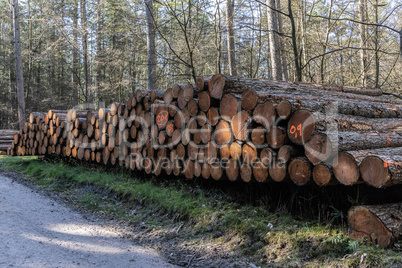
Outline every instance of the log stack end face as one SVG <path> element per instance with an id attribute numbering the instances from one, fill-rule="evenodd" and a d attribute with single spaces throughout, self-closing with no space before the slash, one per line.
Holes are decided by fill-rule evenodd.
<path id="1" fill-rule="evenodd" d="M 401 110 L 398 103 L 377 97 L 372 97 L 341 92 L 335 87 L 323 87 L 308 83 L 297 85 L 291 83 L 236 77 L 223 74 L 198 78 L 196 84 L 178 84 L 163 92 L 140 90 L 130 99 L 122 103 L 112 103 L 110 108 L 97 111 L 80 110 L 51 110 L 45 114 L 41 113 L 31 114 L 20 135 L 14 135 L 11 155 L 59 153 L 92 161 L 133 167 L 143 171 L 145 162 L 147 173 L 177 174 L 191 178 L 198 177 L 235 180 L 240 178 L 244 181 L 256 180 L 262 182 L 292 180 L 297 186 L 313 182 L 321 186 L 336 183 L 352 185 L 362 181 L 374 187 L 381 188 L 402 182 L 400 158 L 387 158 L 385 154 L 378 158 L 370 155 L 355 154 L 362 144 L 384 148 L 384 137 L 361 134 L 358 125 L 371 126 L 370 131 L 382 129 L 393 131 L 402 125 L 387 110 Z M 339 112 L 344 114 L 333 118 L 320 119 L 316 114 L 323 114 L 324 106 L 334 102 L 339 103 Z M 327 131 L 328 122 L 336 124 L 343 134 L 333 140 L 333 136 L 320 131 Z M 380 115 L 391 117 L 382 122 L 371 114 L 364 112 L 372 102 L 372 110 L 378 110 Z M 391 147 L 402 146 L 402 140 L 393 133 L 389 139 Z M 176 157 L 169 157 L 167 165 L 161 165 L 163 158 L 172 154 Z M 139 155 L 138 161 L 129 161 L 133 155 Z M 82 148 L 81 144 L 92 144 Z M 184 172 L 185 166 L 191 167 Z M 369 143 L 363 139 L 371 139 Z M 339 155 L 333 159 L 340 149 Z"/>
<path id="2" fill-rule="evenodd" d="M 315 129 L 315 119 L 313 115 L 310 111 L 301 109 L 295 112 L 290 119 L 288 123 L 288 135 L 292 142 L 299 145 L 303 145 L 309 140 Z"/>
<path id="3" fill-rule="evenodd" d="M 338 156 L 334 158 L 332 165 L 333 167 L 333 171 L 335 176 L 338 181 L 345 185 L 352 185 L 356 183 L 358 181 L 359 177 L 359 171 L 358 166 L 354 157 L 350 154 L 346 152 L 342 152 L 338 154 Z"/>
<path id="4" fill-rule="evenodd" d="M 381 188 L 385 186 L 390 179 L 389 169 L 388 167 L 389 163 L 385 162 L 381 158 L 374 156 L 368 156 L 361 162 L 360 167 L 360 172 L 363 180 L 368 184 L 377 188 Z"/>
<path id="5" fill-rule="evenodd" d="M 370 242 L 383 248 L 390 246 L 395 240 L 395 238 L 392 233 L 377 216 L 364 206 L 359 206 L 351 208 L 348 213 L 349 236 L 353 239 L 363 242 L 365 241 Z"/>
<path id="6" fill-rule="evenodd" d="M 217 99 L 221 99 L 225 85 L 225 80 L 223 76 L 219 74 L 215 74 L 217 75 L 213 75 L 211 79 L 208 83 L 208 89 L 211 97 Z"/>

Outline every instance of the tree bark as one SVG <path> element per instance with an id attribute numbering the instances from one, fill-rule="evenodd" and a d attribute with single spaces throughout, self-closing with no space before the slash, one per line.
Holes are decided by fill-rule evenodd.
<path id="1" fill-rule="evenodd" d="M 72 98 L 72 105 L 77 107 L 78 103 L 78 0 L 74 0 L 73 13 L 73 38 L 72 59 L 72 80 L 71 78 L 73 91 Z"/>
<path id="2" fill-rule="evenodd" d="M 88 49 L 88 30 L 87 26 L 86 5 L 86 0 L 81 0 L 81 25 L 82 37 L 83 57 L 84 57 L 83 61 L 84 65 L 85 87 L 85 96 L 86 102 L 92 101 L 90 99 L 90 90 L 91 82 L 88 57 L 89 56 Z"/>
<path id="3" fill-rule="evenodd" d="M 376 245 L 378 245 L 382 248 L 386 248 L 392 245 L 396 241 L 402 237 L 402 203 L 395 203 L 393 204 L 388 204 L 369 206 L 353 206 L 348 212 L 349 236 L 353 239 L 360 241 L 364 239 Z"/>
<path id="4" fill-rule="evenodd" d="M 227 30 L 227 41 L 229 60 L 229 71 L 230 75 L 237 75 L 236 61 L 235 58 L 235 48 L 234 31 L 234 27 L 233 23 L 234 19 L 234 0 L 226 0 L 226 8 Z"/>
<path id="5" fill-rule="evenodd" d="M 153 4 L 153 0 L 146 0 L 145 3 L 146 14 L 147 28 L 147 42 L 148 64 L 148 86 L 149 90 L 156 89 L 156 56 L 155 39 L 156 37 L 155 32 L 154 11 Z"/>
<path id="6" fill-rule="evenodd" d="M 276 11 L 275 12 L 276 7 L 275 0 L 267 0 L 267 9 L 268 27 L 270 55 L 271 62 L 272 78 L 275 80 L 282 80 L 282 69 L 279 49 L 280 49 L 277 35 L 278 29 L 278 21 Z"/>
<path id="7" fill-rule="evenodd" d="M 97 70 L 96 83 L 98 99 L 98 106 L 102 99 L 102 48 L 102 12 L 101 14 L 102 8 L 102 0 L 97 0 L 97 56 L 96 54 L 97 62 L 96 68 Z"/>
<path id="8" fill-rule="evenodd" d="M 298 45 L 296 37 L 296 27 L 295 23 L 292 9 L 291 4 L 292 6 L 292 0 L 288 0 L 288 11 L 289 17 L 291 24 L 291 37 L 293 50 L 294 60 L 296 75 L 296 80 L 298 81 L 302 81 L 302 70 L 300 62 L 300 56 L 298 50 Z"/>
<path id="9" fill-rule="evenodd" d="M 282 66 L 281 65 L 282 71 L 282 80 L 287 81 L 289 80 L 288 73 L 287 63 L 284 46 L 283 37 L 281 36 L 278 38 L 280 50 L 279 48 L 281 62 Z M 278 30 L 281 35 L 283 32 L 282 18 L 282 14 L 278 13 L 277 15 L 278 25 Z M 280 11 L 281 9 L 281 4 L 280 0 L 276 0 L 276 9 Z"/>
<path id="10" fill-rule="evenodd" d="M 14 44 L 15 52 L 16 74 L 17 86 L 18 108 L 19 125 L 21 129 L 26 121 L 25 116 L 25 97 L 24 90 L 22 66 L 21 51 L 20 36 L 19 19 L 19 15 L 18 0 L 12 0 L 11 4 L 12 4 L 13 23 L 14 29 Z"/>
<path id="11" fill-rule="evenodd" d="M 360 36 L 360 51 L 361 73 L 361 85 L 364 87 L 368 86 L 367 85 L 367 54 L 366 49 L 367 43 L 367 26 L 364 24 L 367 23 L 367 0 L 359 0 L 359 18 L 362 23 L 359 24 Z"/>
<path id="12" fill-rule="evenodd" d="M 353 151 L 349 151 L 350 155 L 353 155 L 355 162 L 361 163 L 360 164 L 359 168 L 362 180 L 368 184 L 374 187 L 379 188 L 384 188 L 393 185 L 402 183 L 402 147 L 393 148 L 373 149 Z"/>

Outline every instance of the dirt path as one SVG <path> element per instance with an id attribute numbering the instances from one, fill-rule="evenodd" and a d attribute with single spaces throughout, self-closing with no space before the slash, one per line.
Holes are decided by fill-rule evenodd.
<path id="1" fill-rule="evenodd" d="M 123 267 L 175 267 L 165 261 L 154 251 L 135 245 L 131 242 L 120 238 L 119 234 L 103 226 L 101 220 L 91 221 L 86 219 L 81 215 L 73 211 L 63 204 L 39 194 L 27 187 L 22 185 L 10 178 L 0 175 L 0 267 Z"/>

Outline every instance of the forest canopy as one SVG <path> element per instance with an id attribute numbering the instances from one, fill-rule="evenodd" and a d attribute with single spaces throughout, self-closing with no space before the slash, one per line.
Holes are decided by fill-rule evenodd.
<path id="1" fill-rule="evenodd" d="M 50 109 L 67 109 L 81 104 L 89 104 L 96 108 L 109 105 L 113 101 L 124 101 L 138 89 L 150 88 L 165 89 L 176 83 L 194 82 L 196 76 L 226 73 L 245 77 L 381 88 L 384 92 L 401 94 L 402 88 L 401 36 L 402 32 L 402 0 L 362 0 L 356 1 L 334 0 L 182 0 L 25 0 L 18 3 L 23 82 L 27 113 L 34 111 L 46 111 Z M 17 92 L 13 16 L 10 0 L 0 0 L 0 128 L 16 128 Z"/>

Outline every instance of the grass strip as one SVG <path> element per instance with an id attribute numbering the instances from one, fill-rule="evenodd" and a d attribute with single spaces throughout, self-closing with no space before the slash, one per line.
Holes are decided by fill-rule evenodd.
<path id="1" fill-rule="evenodd" d="M 371 266 L 394 265 L 402 265 L 401 249 L 397 246 L 392 249 L 385 250 L 370 246 L 364 245 L 347 237 L 346 231 L 338 226 L 325 225 L 309 220 L 297 220 L 287 212 L 281 211 L 273 213 L 268 211 L 264 205 L 258 206 L 237 203 L 230 198 L 217 191 L 191 187 L 179 180 L 162 182 L 152 179 L 138 179 L 125 172 L 112 172 L 80 165 L 73 165 L 60 161 L 47 161 L 41 160 L 36 157 L 4 157 L 0 158 L 0 168 L 17 171 L 25 175 L 36 184 L 53 191 L 65 191 L 79 185 L 87 185 L 108 192 L 118 198 L 114 200 L 108 200 L 108 206 L 100 205 L 104 199 L 97 194 L 90 193 L 83 195 L 78 204 L 92 210 L 102 210 L 105 214 L 118 211 L 114 207 L 118 205 L 116 200 L 125 203 L 134 203 L 153 208 L 151 212 L 147 213 L 148 221 L 155 220 L 155 210 L 160 218 L 167 214 L 169 218 L 174 217 L 191 225 L 190 231 L 183 231 L 182 240 L 188 237 L 202 239 L 208 236 L 212 242 L 226 244 L 227 250 L 236 252 L 242 256 L 248 256 L 259 261 L 261 265 L 274 263 L 278 265 L 345 266 L 367 265 Z M 127 213 L 115 213 L 118 217 L 127 220 Z M 160 221 L 154 224 L 154 228 L 163 228 Z M 136 222 L 135 216 L 129 221 Z"/>

